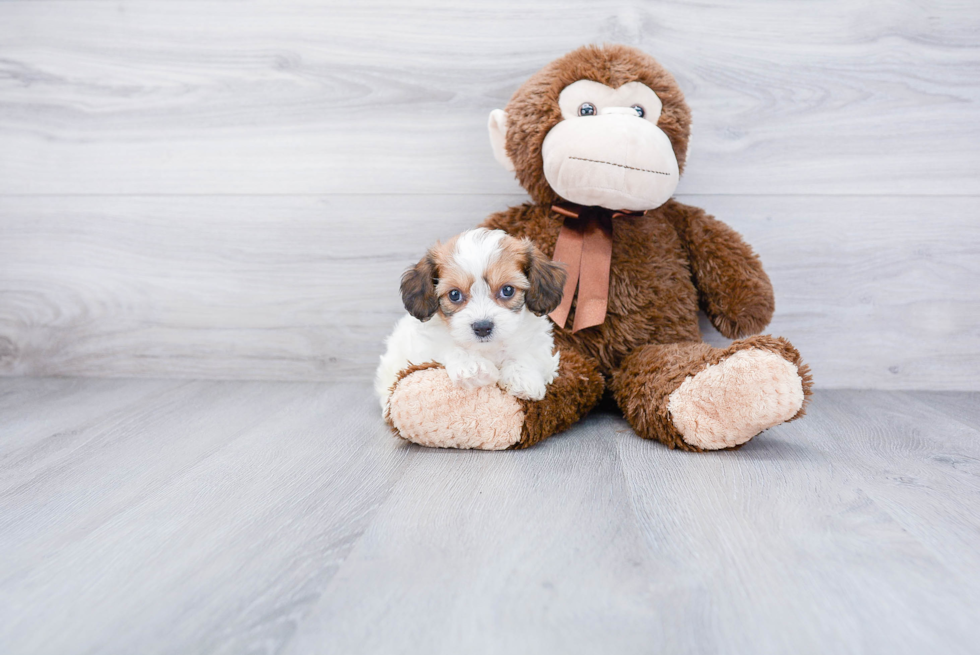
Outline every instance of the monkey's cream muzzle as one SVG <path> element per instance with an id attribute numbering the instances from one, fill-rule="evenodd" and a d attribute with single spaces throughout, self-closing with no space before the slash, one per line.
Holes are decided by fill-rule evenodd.
<path id="1" fill-rule="evenodd" d="M 654 123 L 639 117 L 632 107 L 606 107 L 596 116 L 583 116 L 564 120 L 549 131 L 542 145 L 543 170 L 545 177 L 555 192 L 564 199 L 584 205 L 598 205 L 609 209 L 646 210 L 659 207 L 671 197 L 679 181 L 678 164 L 668 137 Z"/>

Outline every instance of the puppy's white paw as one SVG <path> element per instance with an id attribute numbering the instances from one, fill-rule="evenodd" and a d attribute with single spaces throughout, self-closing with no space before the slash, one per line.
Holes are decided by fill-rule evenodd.
<path id="1" fill-rule="evenodd" d="M 457 386 L 469 389 L 478 388 L 496 383 L 500 376 L 500 372 L 492 362 L 484 358 L 477 357 L 458 358 L 446 363 L 446 369 L 448 374 L 453 383 Z"/>
<path id="2" fill-rule="evenodd" d="M 518 363 L 508 362 L 502 367 L 499 384 L 502 388 L 515 397 L 528 400 L 541 400 L 546 395 L 546 381 L 539 371 L 527 366 Z"/>

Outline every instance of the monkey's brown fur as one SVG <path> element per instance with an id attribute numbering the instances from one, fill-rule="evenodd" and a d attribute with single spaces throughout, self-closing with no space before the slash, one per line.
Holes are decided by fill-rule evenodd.
<path id="1" fill-rule="evenodd" d="M 702 308 L 722 335 L 735 340 L 760 331 L 769 323 L 774 311 L 773 290 L 757 256 L 734 230 L 698 209 L 672 200 L 638 218 L 613 218 L 613 246 L 607 314 L 604 324 L 573 333 L 568 329 L 555 328 L 555 341 L 562 354 L 559 375 L 541 402 L 523 402 L 526 417 L 521 439 L 514 447 L 524 448 L 571 426 L 598 403 L 606 386 L 635 431 L 642 437 L 656 439 L 675 449 L 700 450 L 684 440 L 668 414 L 667 399 L 686 378 L 744 349 L 772 351 L 798 368 L 805 400 L 810 397 L 812 380 L 796 349 L 785 339 L 762 336 L 737 341 L 724 350 L 701 343 L 696 312 Z M 564 219 L 550 208 L 559 199 L 549 186 L 542 169 L 541 145 L 546 135 L 562 118 L 557 104 L 560 90 L 580 79 L 592 80 L 614 88 L 638 80 L 655 91 L 664 104 L 658 125 L 670 138 L 679 166 L 683 169 L 690 130 L 690 112 L 675 81 L 652 57 L 625 46 L 587 47 L 575 51 L 546 66 L 519 89 L 506 108 L 508 119 L 506 150 L 516 168 L 516 176 L 534 201 L 491 215 L 482 226 L 503 230 L 516 237 L 528 237 L 550 258 Z M 573 325 L 575 304 L 565 324 Z"/>

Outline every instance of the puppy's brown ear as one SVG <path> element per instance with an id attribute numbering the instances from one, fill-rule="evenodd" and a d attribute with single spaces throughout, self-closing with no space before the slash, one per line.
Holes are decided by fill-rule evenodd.
<path id="1" fill-rule="evenodd" d="M 404 306 L 409 313 L 420 321 L 427 321 L 435 314 L 439 307 L 438 297 L 436 293 L 437 273 L 436 263 L 430 251 L 415 267 L 409 269 L 403 274 L 401 282 L 401 293 Z"/>
<path id="2" fill-rule="evenodd" d="M 529 310 L 539 316 L 547 315 L 556 309 L 561 302 L 566 278 L 566 272 L 563 264 L 550 260 L 537 248 L 528 241 L 527 247 L 528 259 L 525 273 L 529 283 L 529 287 L 525 295 L 525 303 Z"/>

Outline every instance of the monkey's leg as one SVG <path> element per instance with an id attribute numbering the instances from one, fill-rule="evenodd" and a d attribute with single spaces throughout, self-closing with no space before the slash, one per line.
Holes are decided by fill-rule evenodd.
<path id="1" fill-rule="evenodd" d="M 616 401 L 633 428 L 640 436 L 660 441 L 672 448 L 695 451 L 723 449 L 739 446 L 766 429 L 803 415 L 812 384 L 809 370 L 794 347 L 785 339 L 768 336 L 758 336 L 735 342 L 723 350 L 698 342 L 644 346 L 630 354 L 613 376 L 612 387 Z"/>
<path id="2" fill-rule="evenodd" d="M 494 384 L 473 390 L 454 386 L 442 365 L 432 363 L 410 367 L 401 372 L 391 392 L 386 420 L 398 436 L 423 446 L 466 448 L 493 450 L 527 447 L 568 428 L 583 417 L 600 399 L 604 384 L 595 364 L 576 352 L 561 350 L 558 376 L 548 387 L 545 397 L 539 401 L 520 400 L 508 394 Z"/>

